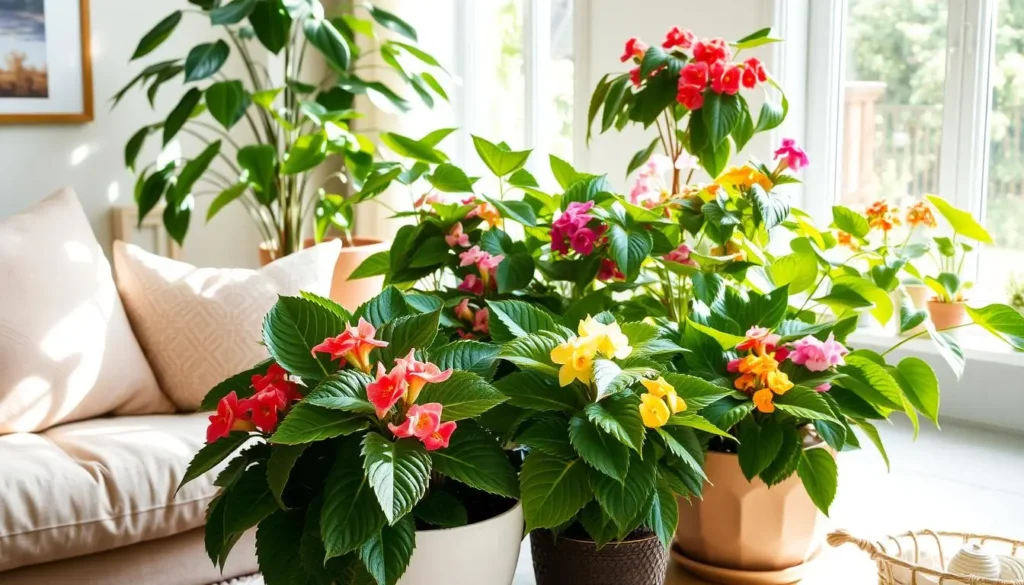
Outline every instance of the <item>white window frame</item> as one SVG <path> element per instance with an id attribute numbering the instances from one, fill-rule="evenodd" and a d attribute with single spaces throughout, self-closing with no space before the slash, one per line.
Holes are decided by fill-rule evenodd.
<path id="1" fill-rule="evenodd" d="M 939 186 L 941 195 L 957 206 L 984 219 L 987 184 L 989 115 L 991 103 L 991 72 L 997 0 L 948 0 L 947 44 Z M 820 222 L 831 222 L 831 207 L 839 200 L 842 156 L 845 64 L 842 58 L 845 52 L 845 17 L 847 13 L 847 0 L 835 2 L 812 2 L 809 21 L 808 103 L 806 127 L 816 129 L 807 133 L 807 149 L 813 163 L 807 174 L 808 191 L 817 194 L 806 202 L 806 210 Z M 968 277 L 976 281 L 978 265 L 976 255 L 964 269 Z"/>

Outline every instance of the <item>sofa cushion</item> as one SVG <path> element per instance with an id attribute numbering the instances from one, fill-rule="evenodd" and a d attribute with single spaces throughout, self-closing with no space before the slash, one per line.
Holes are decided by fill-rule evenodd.
<path id="1" fill-rule="evenodd" d="M 62 423 L 90 418 L 112 412 L 119 414 L 148 414 L 174 411 L 170 402 L 161 394 L 153 374 L 130 327 L 112 277 L 109 264 L 74 193 L 65 188 L 24 212 L 0 222 L 0 405 L 0 434 L 37 431 Z"/>
<path id="2" fill-rule="evenodd" d="M 115 241 L 114 260 L 117 283 L 133 327 L 165 393 L 183 410 L 196 410 L 207 392 L 221 381 L 253 366 L 268 356 L 261 340 L 262 320 L 280 295 L 295 295 L 304 290 L 324 296 L 329 294 L 335 265 L 341 249 L 340 239 L 321 244 L 275 261 L 259 270 L 203 268 L 152 254 L 134 245 Z"/>
<path id="3" fill-rule="evenodd" d="M 215 470 L 183 487 L 176 497 L 174 493 L 193 455 L 202 447 L 207 417 L 201 414 L 101 418 L 59 426 L 40 434 L 14 433 L 0 438 L 0 572 L 18 567 L 88 554 L 178 534 L 203 525 L 207 505 L 217 492 L 212 483 Z"/>

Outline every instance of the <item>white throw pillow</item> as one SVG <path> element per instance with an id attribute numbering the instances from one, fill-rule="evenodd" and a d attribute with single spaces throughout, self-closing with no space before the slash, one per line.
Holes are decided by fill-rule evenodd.
<path id="1" fill-rule="evenodd" d="M 301 290 L 327 296 L 330 291 L 334 267 L 341 249 L 340 241 L 327 242 L 277 260 L 258 270 L 201 268 L 153 254 L 133 245 L 118 241 L 114 246 L 114 261 L 117 285 L 136 334 L 164 392 L 182 410 L 195 410 L 210 389 L 223 380 L 253 366 L 268 356 L 261 342 L 262 319 L 276 302 L 278 295 L 297 295 Z"/>
<path id="2" fill-rule="evenodd" d="M 110 271 L 110 265 L 94 235 L 78 199 L 70 189 L 63 189 L 23 212 L 0 222 L 0 435 L 15 432 L 36 432 L 58 424 L 110 414 L 149 414 L 173 412 L 173 405 L 163 396 L 129 324 Z"/>

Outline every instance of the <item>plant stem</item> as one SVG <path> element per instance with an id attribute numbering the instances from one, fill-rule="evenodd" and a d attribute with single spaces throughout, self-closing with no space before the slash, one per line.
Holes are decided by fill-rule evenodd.
<path id="1" fill-rule="evenodd" d="M 881 354 L 882 358 L 887 355 L 904 344 L 924 334 L 931 334 L 927 329 L 909 336 L 897 343 Z M 967 323 L 946 328 L 939 330 L 935 330 L 938 332 L 944 332 L 974 325 L 973 321 L 972 323 Z"/>

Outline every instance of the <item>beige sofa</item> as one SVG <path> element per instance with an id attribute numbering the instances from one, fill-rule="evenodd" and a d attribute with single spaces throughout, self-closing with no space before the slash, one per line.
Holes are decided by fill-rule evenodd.
<path id="1" fill-rule="evenodd" d="M 73 192 L 65 189 L 19 215 L 0 221 L 0 585 L 63 584 L 203 585 L 257 572 L 252 534 L 237 543 L 222 574 L 205 555 L 203 536 L 206 508 L 218 489 L 213 484 L 217 469 L 174 493 L 190 461 L 205 439 L 206 414 L 177 414 L 184 409 L 173 393 L 162 391 L 164 375 L 199 366 L 170 362 L 173 371 L 161 372 L 143 338 L 132 333 L 138 314 L 129 319 L 114 283 L 110 267 Z M 147 323 L 152 340 L 173 330 Z M 192 331 L 217 317 L 206 307 Z M 186 313 L 180 294 L 170 315 Z M 150 303 L 161 291 L 151 288 L 140 293 Z M 201 396 L 208 387 L 189 390 L 190 396 Z M 328 286 L 333 261 L 325 262 Z M 188 279 L 175 277 L 174 282 L 183 287 Z"/>

